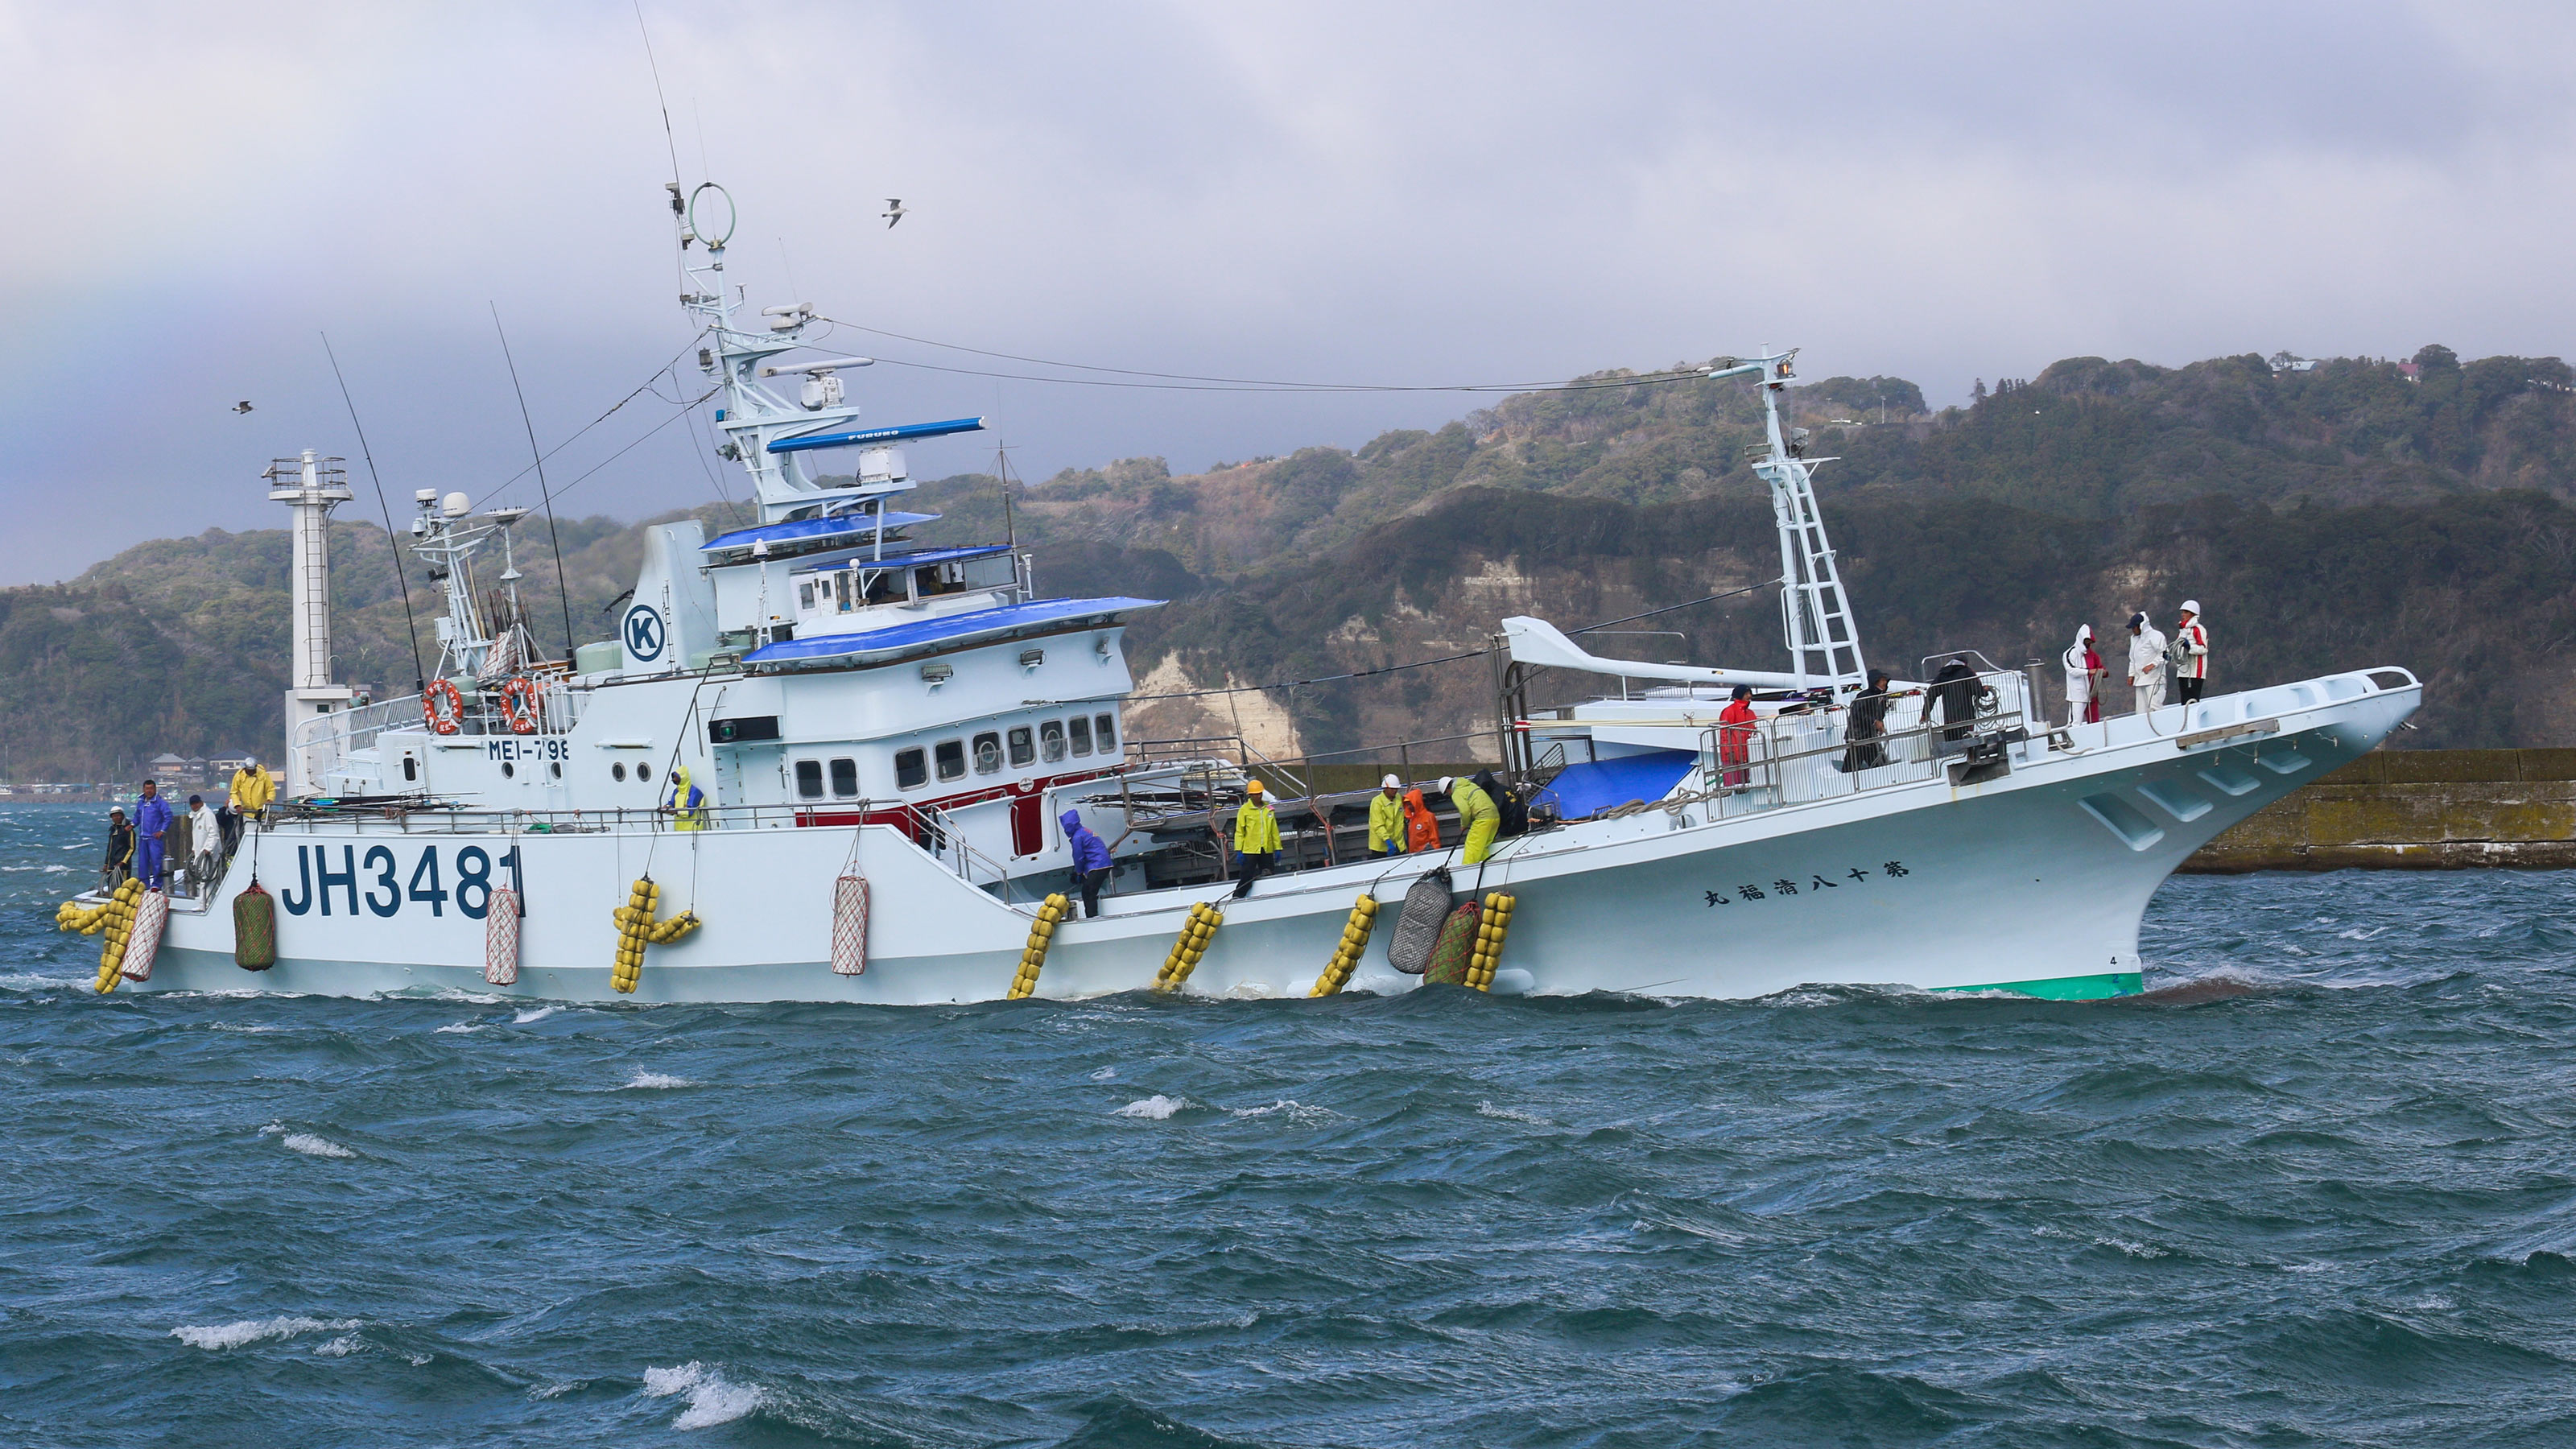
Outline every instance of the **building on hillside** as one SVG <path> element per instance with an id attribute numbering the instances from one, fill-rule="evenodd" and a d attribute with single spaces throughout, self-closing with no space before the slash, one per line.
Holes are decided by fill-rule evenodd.
<path id="1" fill-rule="evenodd" d="M 2283 349 L 2266 360 L 2272 373 L 2313 371 L 2318 365 L 2316 360 L 2299 357 Z"/>
<path id="2" fill-rule="evenodd" d="M 189 760 L 173 753 L 165 752 L 152 758 L 147 767 L 147 776 L 166 786 L 183 784 L 195 778 L 191 772 Z"/>

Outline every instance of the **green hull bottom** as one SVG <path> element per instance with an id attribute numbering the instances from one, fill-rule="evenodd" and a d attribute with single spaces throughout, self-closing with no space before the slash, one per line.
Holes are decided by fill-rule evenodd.
<path id="1" fill-rule="evenodd" d="M 2000 991 L 2049 1000 L 2070 1001 L 2096 1000 L 2143 993 L 2141 972 L 2124 972 L 2063 977 L 2039 980 L 1937 989 L 1948 992 L 1975 992 Z"/>

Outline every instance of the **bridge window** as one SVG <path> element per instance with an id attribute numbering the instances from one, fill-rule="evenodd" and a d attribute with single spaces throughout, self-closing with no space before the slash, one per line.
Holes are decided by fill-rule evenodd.
<path id="1" fill-rule="evenodd" d="M 1098 749 L 1103 754 L 1114 753 L 1117 748 L 1115 715 L 1104 713 L 1094 717 L 1094 731 Z"/>
<path id="2" fill-rule="evenodd" d="M 926 759 L 924 750 L 916 747 L 899 751 L 895 756 L 895 770 L 898 787 L 902 789 L 916 789 L 927 783 Z"/>
<path id="3" fill-rule="evenodd" d="M 1009 762 L 1013 767 L 1024 767 L 1034 762 L 1036 757 L 1033 731 L 1027 726 L 1011 728 L 1008 732 Z"/>
<path id="4" fill-rule="evenodd" d="M 1067 747 L 1063 726 L 1060 721 L 1049 720 L 1041 722 L 1039 729 L 1041 752 L 1045 761 L 1052 763 L 1065 760 Z"/>
<path id="5" fill-rule="evenodd" d="M 1092 740 L 1090 722 L 1087 718 L 1077 715 L 1069 720 L 1068 724 L 1072 754 L 1076 756 L 1089 756 L 1092 751 Z"/>
<path id="6" fill-rule="evenodd" d="M 798 590 L 800 611 L 809 612 L 815 607 L 815 590 L 812 582 L 799 583 Z"/>
<path id="7" fill-rule="evenodd" d="M 858 795 L 858 773 L 855 760 L 850 758 L 835 758 L 830 763 L 830 777 L 833 796 L 840 798 L 852 798 Z"/>
<path id="8" fill-rule="evenodd" d="M 1000 769 L 1002 764 L 1001 738 L 998 733 L 987 732 L 976 736 L 973 742 L 973 753 L 976 772 L 980 774 L 994 773 Z"/>
<path id="9" fill-rule="evenodd" d="M 817 760 L 806 759 L 795 761 L 795 776 L 797 796 L 802 799 L 820 799 L 824 794 L 823 764 Z"/>
<path id="10" fill-rule="evenodd" d="M 964 744 L 962 740 L 953 739 L 935 744 L 934 753 L 938 777 L 943 782 L 962 779 L 966 772 Z"/>

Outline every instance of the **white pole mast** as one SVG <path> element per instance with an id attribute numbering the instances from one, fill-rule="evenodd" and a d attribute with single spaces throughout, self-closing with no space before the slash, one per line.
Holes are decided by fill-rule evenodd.
<path id="1" fill-rule="evenodd" d="M 1797 349 L 1703 370 L 1711 380 L 1758 373 L 1765 414 L 1767 455 L 1752 464 L 1753 471 L 1769 485 L 1782 555 L 1782 600 L 1784 640 L 1800 685 L 1865 683 L 1867 675 L 1858 636 L 1830 543 L 1812 492 L 1810 464 L 1804 458 L 1801 440 L 1785 432 L 1777 400 L 1794 374 L 1790 366 Z"/>
<path id="2" fill-rule="evenodd" d="M 319 457 L 313 450 L 304 450 L 299 458 L 275 460 L 263 476 L 271 483 L 270 500 L 285 502 L 294 513 L 290 537 L 291 617 L 291 659 L 285 710 L 288 745 L 284 761 L 288 796 L 316 794 L 319 772 L 332 761 L 318 757 L 328 747 L 304 742 L 305 725 L 346 706 L 354 691 L 333 684 L 327 526 L 330 509 L 353 496 L 338 458 Z"/>

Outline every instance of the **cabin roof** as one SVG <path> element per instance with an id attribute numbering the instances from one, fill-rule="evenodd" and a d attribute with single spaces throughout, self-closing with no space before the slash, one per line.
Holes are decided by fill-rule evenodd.
<path id="1" fill-rule="evenodd" d="M 1098 616 L 1101 623 L 1113 622 L 1118 615 L 1162 606 L 1166 601 L 1124 597 L 1041 600 L 902 623 L 865 632 L 816 635 L 773 643 L 743 656 L 745 665 L 806 663 L 826 661 L 871 662 L 989 634 L 1005 636 L 1028 629 Z"/>
<path id="2" fill-rule="evenodd" d="M 889 531 L 937 520 L 941 515 L 888 510 L 880 514 L 873 512 L 852 512 L 826 517 L 768 524 L 724 533 L 700 546 L 702 553 L 748 549 L 758 542 L 801 543 L 848 535 L 873 535 L 882 517 L 883 527 Z"/>

